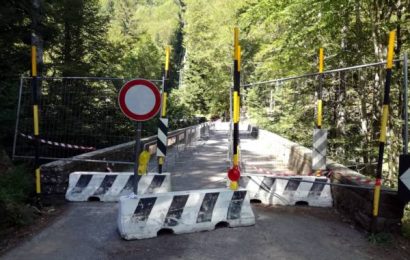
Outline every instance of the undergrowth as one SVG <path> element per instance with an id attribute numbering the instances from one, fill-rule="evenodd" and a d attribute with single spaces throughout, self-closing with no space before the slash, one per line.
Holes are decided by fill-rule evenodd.
<path id="1" fill-rule="evenodd" d="M 17 166 L 0 175 L 0 227 L 4 228 L 12 226 L 23 226 L 33 223 L 35 211 L 30 205 L 30 196 L 33 192 L 33 178 L 24 166 Z"/>
<path id="2" fill-rule="evenodd" d="M 405 207 L 404 211 L 404 215 L 402 221 L 402 234 L 404 238 L 410 239 L 410 203 L 408 203 Z"/>

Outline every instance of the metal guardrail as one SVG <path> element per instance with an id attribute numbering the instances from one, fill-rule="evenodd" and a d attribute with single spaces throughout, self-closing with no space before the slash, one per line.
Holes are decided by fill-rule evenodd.
<path id="1" fill-rule="evenodd" d="M 102 163 L 109 164 L 134 165 L 133 161 L 109 159 L 110 153 L 116 152 L 129 149 L 131 155 L 135 142 L 131 141 L 123 144 L 113 146 L 67 158 L 63 158 L 40 156 L 40 160 L 55 161 L 74 161 L 81 162 Z M 201 124 L 172 131 L 168 135 L 168 147 L 170 147 L 170 155 L 175 158 L 169 158 L 166 161 L 174 162 L 181 152 L 188 150 L 195 146 L 196 142 L 201 136 L 201 129 L 208 128 L 208 132 L 211 123 L 203 123 Z M 141 144 L 144 149 L 150 149 L 152 155 L 155 155 L 157 135 L 141 139 Z M 15 156 L 16 159 L 33 159 L 35 156 Z M 103 157 L 103 159 L 93 159 L 93 157 Z"/>

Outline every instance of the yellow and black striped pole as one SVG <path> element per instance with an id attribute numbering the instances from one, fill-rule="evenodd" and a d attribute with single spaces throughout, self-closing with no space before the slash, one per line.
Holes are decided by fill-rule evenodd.
<path id="1" fill-rule="evenodd" d="M 327 131 L 322 129 L 323 115 L 323 103 L 322 99 L 323 85 L 323 80 L 324 74 L 323 76 L 324 64 L 324 49 L 320 47 L 319 52 L 319 75 L 318 86 L 316 92 L 317 96 L 315 128 L 313 132 L 313 142 L 312 165 L 312 170 L 316 172 L 316 176 L 321 176 L 323 170 L 326 170 L 326 157 L 327 135 Z"/>
<path id="2" fill-rule="evenodd" d="M 169 74 L 170 49 L 168 45 L 165 49 L 165 67 L 163 77 L 163 88 L 161 104 L 161 112 L 158 125 L 157 149 L 158 165 L 158 173 L 162 173 L 163 169 L 163 165 L 165 161 L 167 146 L 168 121 L 167 114 L 167 103 L 169 87 L 167 81 Z"/>
<path id="3" fill-rule="evenodd" d="M 386 136 L 388 119 L 389 115 L 390 93 L 390 88 L 392 75 L 392 71 L 394 51 L 395 35 L 395 31 L 391 31 L 389 35 L 389 39 L 387 57 L 386 71 L 386 75 L 384 93 L 384 97 L 382 111 L 381 124 L 379 144 L 379 151 L 377 168 L 376 179 L 374 188 L 373 211 L 373 216 L 372 231 L 375 232 L 377 231 L 377 220 L 379 213 L 380 198 L 380 194 L 382 179 L 382 171 L 383 163 L 384 149 L 386 141 Z"/>
<path id="4" fill-rule="evenodd" d="M 234 84 L 233 89 L 233 168 L 239 169 L 239 129 L 240 113 L 240 80 L 241 58 L 241 48 L 239 45 L 239 28 L 235 27 L 234 30 L 234 65 L 233 80 Z M 235 191 L 238 187 L 238 183 L 235 177 L 234 179 L 231 179 L 230 188 Z M 238 169 L 238 175 L 240 173 Z"/>
<path id="5" fill-rule="evenodd" d="M 323 128 L 322 127 L 323 109 L 322 102 L 322 98 L 323 78 L 324 58 L 324 50 L 325 49 L 321 48 L 319 50 L 319 74 L 320 72 L 319 79 L 319 84 L 317 102 L 317 118 L 316 127 L 319 129 Z"/>
<path id="6" fill-rule="evenodd" d="M 34 163 L 35 167 L 35 180 L 36 194 L 40 200 L 41 188 L 41 177 L 40 173 L 39 152 L 40 139 L 39 136 L 39 107 L 38 105 L 39 101 L 38 94 L 39 96 L 38 90 L 38 86 L 37 63 L 37 51 L 36 46 L 32 45 L 31 50 L 32 75 L 32 83 L 33 105 L 33 121 L 35 153 L 35 159 Z"/>

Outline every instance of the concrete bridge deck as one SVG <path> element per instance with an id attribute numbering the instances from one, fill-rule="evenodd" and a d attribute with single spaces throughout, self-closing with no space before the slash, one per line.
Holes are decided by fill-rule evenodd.
<path id="1" fill-rule="evenodd" d="M 8 252 L 0 259 L 199 259 L 374 259 L 406 259 L 401 253 L 396 251 L 387 252 L 369 243 L 364 234 L 356 230 L 350 225 L 341 221 L 340 216 L 332 209 L 305 207 L 270 207 L 254 204 L 253 208 L 256 218 L 256 226 L 240 228 L 221 228 L 214 231 L 179 235 L 163 235 L 153 239 L 134 241 L 123 241 L 116 230 L 117 204 L 113 203 L 87 202 L 89 203 L 68 203 L 66 212 L 53 223 L 31 239 Z M 172 171 L 173 190 L 181 190 L 225 187 L 226 182 L 224 179 L 228 165 L 227 154 L 228 141 L 226 132 L 211 132 L 210 137 L 199 142 L 196 148 L 181 154 L 175 164 Z M 242 159 L 254 165 L 262 164 L 272 169 L 276 165 L 270 163 L 271 158 L 265 155 L 257 154 L 256 141 L 251 139 L 242 139 Z"/>

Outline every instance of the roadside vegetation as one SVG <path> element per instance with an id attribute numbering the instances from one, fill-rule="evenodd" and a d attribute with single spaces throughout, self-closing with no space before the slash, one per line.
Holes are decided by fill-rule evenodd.
<path id="1" fill-rule="evenodd" d="M 31 205 L 32 202 L 30 196 L 34 192 L 33 185 L 33 179 L 26 168 L 22 165 L 13 167 L 0 174 L 0 230 L 12 226 L 17 226 L 19 227 L 30 224 L 33 222 L 35 211 Z"/>

